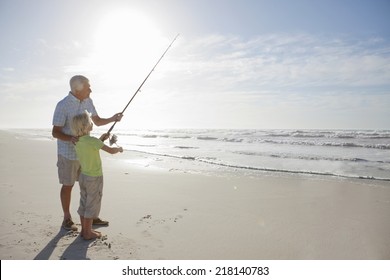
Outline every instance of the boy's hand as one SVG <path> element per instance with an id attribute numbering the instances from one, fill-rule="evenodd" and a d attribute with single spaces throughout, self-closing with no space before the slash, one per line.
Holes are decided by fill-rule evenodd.
<path id="1" fill-rule="evenodd" d="M 105 133 L 101 135 L 100 140 L 104 142 L 104 141 L 108 139 L 110 135 L 109 133 Z"/>

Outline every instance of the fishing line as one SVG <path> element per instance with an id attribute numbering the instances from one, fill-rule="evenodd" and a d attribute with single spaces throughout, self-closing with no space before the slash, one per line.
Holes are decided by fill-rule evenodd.
<path id="1" fill-rule="evenodd" d="M 121 114 L 123 114 L 130 104 L 134 98 L 141 89 L 144 84 L 156 67 L 160 62 L 164 56 L 168 51 L 177 38 L 178 38 L 179 34 L 177 34 L 173 40 L 164 52 L 152 69 L 140 85 L 136 91 L 122 111 Z M 118 138 L 117 137 L 117 136 L 113 134 L 110 138 L 110 145 L 112 145 L 116 143 Z M 113 129 L 118 121 L 115 121 L 107 133 L 109 135 L 110 133 Z"/>

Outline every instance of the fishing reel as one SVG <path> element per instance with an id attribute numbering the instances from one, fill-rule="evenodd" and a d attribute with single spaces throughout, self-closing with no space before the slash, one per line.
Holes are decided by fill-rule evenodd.
<path id="1" fill-rule="evenodd" d="M 118 139 L 118 137 L 114 134 L 112 134 L 109 138 L 109 140 L 110 146 L 114 145 L 114 143 L 115 145 Z"/>

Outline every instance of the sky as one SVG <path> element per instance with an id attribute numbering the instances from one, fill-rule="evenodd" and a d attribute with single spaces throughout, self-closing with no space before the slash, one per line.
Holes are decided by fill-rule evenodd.
<path id="1" fill-rule="evenodd" d="M 0 0 L 0 128 L 51 128 L 55 105 L 69 93 L 69 78 L 80 73 L 88 77 L 93 91 L 91 95 L 100 118 L 109 117 L 122 110 L 176 35 L 180 35 L 145 83 L 126 111 L 116 129 L 212 128 L 243 129 L 390 129 L 390 16 L 390 0 L 174 0 L 154 1 L 112 0 L 108 1 L 94 0 Z"/>

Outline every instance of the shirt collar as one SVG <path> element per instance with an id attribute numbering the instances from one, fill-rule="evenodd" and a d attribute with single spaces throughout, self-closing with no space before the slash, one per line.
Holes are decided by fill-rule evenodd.
<path id="1" fill-rule="evenodd" d="M 82 100 L 80 100 L 72 94 L 71 90 L 68 95 L 71 101 L 74 102 L 81 103 L 89 99 L 89 97 L 84 100 L 80 101 Z"/>

